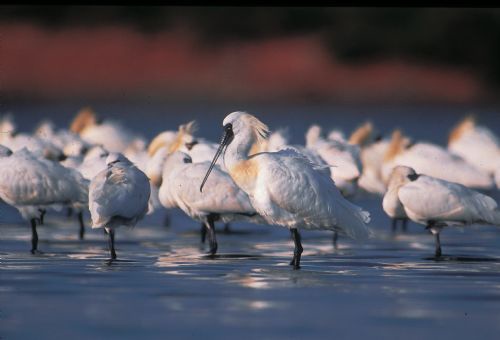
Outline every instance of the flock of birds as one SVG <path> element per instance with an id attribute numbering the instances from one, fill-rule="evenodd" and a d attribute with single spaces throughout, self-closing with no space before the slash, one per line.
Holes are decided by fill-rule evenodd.
<path id="1" fill-rule="evenodd" d="M 209 255 L 215 255 L 218 249 L 214 223 L 244 220 L 252 223 L 282 226 L 289 229 L 295 246 L 290 266 L 299 269 L 303 249 L 299 230 L 306 229 L 332 230 L 335 247 L 339 233 L 355 239 L 364 239 L 374 234 L 370 226 L 370 213 L 350 201 L 354 196 L 367 193 L 381 198 L 383 209 L 393 221 L 393 230 L 400 221 L 405 228 L 408 219 L 425 226 L 435 237 L 437 258 L 442 254 L 439 236 L 443 227 L 453 225 L 487 224 L 500 225 L 500 210 L 495 200 L 482 192 L 500 188 L 500 142 L 492 131 L 467 117 L 451 131 L 447 148 L 426 142 L 412 141 L 399 130 L 395 130 L 390 138 L 382 138 L 370 122 L 363 124 L 346 139 L 341 131 L 333 130 L 325 139 L 319 126 L 313 124 L 307 131 L 305 145 L 289 145 L 286 131 L 280 130 L 271 133 L 266 125 L 253 115 L 239 111 L 228 114 L 223 121 L 223 135 L 219 144 L 196 137 L 196 125 L 194 121 L 182 125 L 175 131 L 165 131 L 157 135 L 150 143 L 118 123 L 99 119 L 92 109 L 84 108 L 76 116 L 69 129 L 56 130 L 50 121 L 43 121 L 32 134 L 18 133 L 12 116 L 6 115 L 0 119 L 0 198 L 6 203 L 15 207 L 31 226 L 31 253 L 39 253 L 37 225 L 44 223 L 44 215 L 49 209 L 76 211 L 80 227 L 79 238 L 84 239 L 84 212 L 90 211 L 93 228 L 102 228 L 109 237 L 110 262 L 116 259 L 114 230 L 121 226 L 134 226 L 147 214 L 162 208 L 179 208 L 192 219 L 200 222 L 202 243 L 208 237 Z"/>

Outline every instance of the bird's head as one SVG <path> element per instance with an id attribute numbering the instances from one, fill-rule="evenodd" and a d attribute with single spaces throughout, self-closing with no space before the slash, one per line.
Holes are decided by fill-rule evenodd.
<path id="1" fill-rule="evenodd" d="M 242 111 L 236 111 L 227 115 L 223 121 L 223 133 L 219 147 L 208 170 L 206 175 L 200 187 L 200 192 L 202 191 L 203 187 L 218 159 L 226 147 L 234 140 L 235 136 L 241 135 L 248 136 L 249 145 L 255 143 L 259 144 L 266 140 L 269 133 L 269 127 L 266 125 L 253 115 Z"/>
<path id="2" fill-rule="evenodd" d="M 415 181 L 419 176 L 413 168 L 406 166 L 399 165 L 399 166 L 394 167 L 389 178 L 388 188 L 390 189 L 396 187 L 398 187 L 412 181 Z"/>
<path id="3" fill-rule="evenodd" d="M 113 152 L 108 155 L 106 159 L 106 163 L 108 167 L 118 163 L 130 163 L 130 162 L 123 154 L 115 152 Z"/>

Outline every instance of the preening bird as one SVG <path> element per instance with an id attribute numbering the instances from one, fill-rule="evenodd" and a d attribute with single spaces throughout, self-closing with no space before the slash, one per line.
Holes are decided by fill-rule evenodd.
<path id="1" fill-rule="evenodd" d="M 30 221 L 32 230 L 32 253 L 36 253 L 38 249 L 38 243 L 37 222 L 43 223 L 43 216 L 47 208 L 66 206 L 82 209 L 86 206 L 88 198 L 88 181 L 82 177 L 80 173 L 75 170 L 64 167 L 60 164 L 35 155 L 25 148 L 13 153 L 9 149 L 2 146 L 0 150 L 0 191 L 0 197 L 7 203 L 17 208 L 21 214 L 23 218 Z"/>
<path id="2" fill-rule="evenodd" d="M 425 225 L 435 236 L 436 245 L 435 256 L 440 257 L 442 253 L 439 235 L 443 227 L 456 225 L 461 226 L 473 224 L 485 224 L 500 225 L 500 212 L 496 201 L 492 198 L 459 184 L 419 174 L 412 168 L 405 166 L 396 166 L 392 171 L 387 191 L 383 200 L 383 210 L 392 218 L 408 218 L 417 223 Z"/>
<path id="3" fill-rule="evenodd" d="M 106 160 L 107 168 L 98 173 L 92 180 L 90 184 L 88 202 L 92 220 L 92 228 L 104 228 L 109 236 L 109 248 L 111 257 L 111 261 L 117 258 L 114 245 L 115 228 L 122 226 L 128 226 L 133 227 L 144 217 L 148 210 L 148 203 L 150 195 L 150 187 L 149 180 L 146 175 L 124 156 L 120 153 L 110 153 Z"/>
<path id="4" fill-rule="evenodd" d="M 167 156 L 163 170 L 163 179 L 159 194 L 160 201 L 164 207 L 169 208 L 178 207 L 192 218 L 203 223 L 208 234 L 210 245 L 210 254 L 214 255 L 218 249 L 215 231 L 214 222 L 220 220 L 225 223 L 233 221 L 244 220 L 256 223 L 265 223 L 252 206 L 247 194 L 236 185 L 229 175 L 217 166 L 213 168 L 212 175 L 208 181 L 211 189 L 204 192 L 199 191 L 199 185 L 210 167 L 211 163 L 207 162 L 192 163 L 190 156 L 182 152 L 178 151 Z M 204 236 L 202 232 L 202 242 Z"/>

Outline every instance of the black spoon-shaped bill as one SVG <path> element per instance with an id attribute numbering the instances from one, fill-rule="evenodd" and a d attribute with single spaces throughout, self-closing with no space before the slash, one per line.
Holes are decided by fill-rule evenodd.
<path id="1" fill-rule="evenodd" d="M 220 142 L 219 148 L 215 154 L 210 166 L 206 174 L 200 187 L 200 192 L 202 192 L 202 190 L 210 174 L 218 159 L 222 153 L 224 149 L 232 140 L 233 136 L 232 125 L 229 123 L 224 126 L 224 132 Z"/>

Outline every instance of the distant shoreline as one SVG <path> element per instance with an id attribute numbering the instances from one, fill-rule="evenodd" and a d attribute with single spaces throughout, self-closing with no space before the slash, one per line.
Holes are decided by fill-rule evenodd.
<path id="1" fill-rule="evenodd" d="M 432 103 L 461 104 L 490 101 L 496 99 L 475 74 L 460 69 L 414 63 L 394 59 L 352 64 L 339 63 L 331 58 L 317 35 L 308 35 L 241 42 L 202 47 L 193 35 L 181 30 L 145 35 L 124 26 L 107 26 L 87 29 L 77 28 L 50 30 L 27 24 L 1 24 L 1 53 L 0 78 L 4 98 L 29 98 L 47 100 L 88 98 L 95 100 L 130 98 L 159 101 L 168 99 L 222 101 L 226 100 L 275 102 L 279 101 L 357 103 Z"/>

